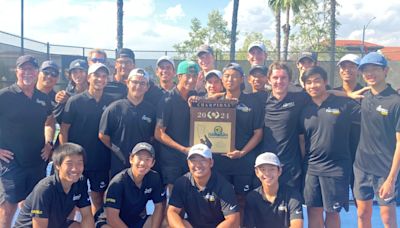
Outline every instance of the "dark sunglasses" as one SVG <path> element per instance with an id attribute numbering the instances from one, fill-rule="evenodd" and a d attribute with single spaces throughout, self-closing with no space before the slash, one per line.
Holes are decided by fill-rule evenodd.
<path id="1" fill-rule="evenodd" d="M 45 76 L 58 77 L 59 73 L 55 71 L 48 70 L 44 70 L 42 71 Z"/>
<path id="2" fill-rule="evenodd" d="M 94 63 L 98 62 L 100 63 L 104 63 L 107 61 L 105 59 L 101 58 L 91 58 L 90 60 Z"/>

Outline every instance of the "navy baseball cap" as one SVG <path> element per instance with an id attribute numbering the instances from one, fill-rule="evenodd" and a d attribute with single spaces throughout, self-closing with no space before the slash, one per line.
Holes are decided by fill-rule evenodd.
<path id="1" fill-rule="evenodd" d="M 46 60 L 48 61 L 44 61 L 41 66 L 40 70 L 42 71 L 46 69 L 50 68 L 58 72 L 59 71 L 59 67 L 55 62 L 51 60 Z"/>
<path id="2" fill-rule="evenodd" d="M 140 151 L 144 150 L 148 151 L 151 155 L 153 157 L 155 157 L 155 151 L 153 147 L 153 146 L 148 143 L 144 142 L 139 142 L 141 143 L 136 144 L 134 148 L 132 149 L 131 154 L 132 155 L 133 155 L 139 152 Z"/>
<path id="3" fill-rule="evenodd" d="M 39 68 L 39 65 L 37 61 L 33 56 L 29 55 L 22 55 L 24 56 L 20 56 L 17 60 L 16 63 L 16 67 L 18 68 L 24 64 L 27 63 L 31 63 L 34 67 Z"/>
<path id="4" fill-rule="evenodd" d="M 251 67 L 249 71 L 250 76 L 251 75 L 255 72 L 254 71 L 258 70 L 262 72 L 261 73 L 264 75 L 267 75 L 268 71 L 268 68 L 266 66 L 262 65 L 255 65 Z"/>
<path id="5" fill-rule="evenodd" d="M 310 59 L 313 62 L 317 62 L 317 54 L 314 52 L 302 52 L 299 57 L 297 61 L 298 64 L 301 60 L 302 60 L 306 58 Z"/>
<path id="6" fill-rule="evenodd" d="M 244 72 L 242 68 L 238 63 L 233 62 L 228 64 L 223 68 L 223 72 L 224 72 L 229 69 L 232 69 L 237 71 L 242 75 L 240 76 L 244 76 Z"/>
<path id="7" fill-rule="evenodd" d="M 196 54 L 198 57 L 203 53 L 208 53 L 212 55 L 213 55 L 213 50 L 209 45 L 205 44 L 204 44 L 200 46 L 199 46 L 197 50 Z"/>
<path id="8" fill-rule="evenodd" d="M 379 66 L 386 67 L 387 65 L 387 61 L 384 56 L 376 52 L 370 52 L 361 59 L 358 69 L 361 70 L 362 70 L 363 67 L 368 64 L 378 65 Z"/>
<path id="9" fill-rule="evenodd" d="M 117 55 L 117 58 L 121 58 L 126 57 L 132 59 L 134 62 L 135 60 L 135 56 L 134 52 L 130 49 L 126 48 L 121 48 L 123 49 L 120 49 Z"/>
<path id="10" fill-rule="evenodd" d="M 88 70 L 88 65 L 86 61 L 81 59 L 75 59 L 77 60 L 73 60 L 70 64 L 69 69 L 69 73 L 74 69 L 80 69 L 86 71 Z"/>

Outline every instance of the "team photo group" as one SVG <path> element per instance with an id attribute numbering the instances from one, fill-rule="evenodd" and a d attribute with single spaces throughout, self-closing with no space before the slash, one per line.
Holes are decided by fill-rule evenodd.
<path id="1" fill-rule="evenodd" d="M 386 81 L 389 69 L 387 59 L 378 52 L 371 52 L 362 57 L 354 54 L 346 54 L 336 63 L 341 86 L 335 88 L 327 83 L 331 76 L 318 64 L 317 55 L 311 52 L 302 52 L 295 62 L 298 71 L 293 72 L 286 62 L 276 62 L 266 65 L 268 54 L 263 42 L 255 41 L 248 46 L 247 59 L 251 67 L 246 73 L 240 64 L 232 62 L 217 70 L 213 48 L 205 44 L 198 47 L 195 60 L 177 61 L 166 55 L 157 60 L 153 77 L 141 66 L 136 65 L 135 54 L 131 49 L 123 48 L 116 53 L 115 64 L 111 65 L 104 50 L 96 49 L 89 52 L 87 58 L 72 60 L 67 71 L 68 86 L 56 92 L 55 87 L 63 72 L 55 61 L 49 60 L 39 63 L 33 55 L 22 55 L 16 59 L 15 72 L 16 82 L 0 90 L 0 228 L 17 227 L 155 227 L 303 227 L 305 218 L 309 227 L 341 227 L 340 212 L 349 210 L 349 195 L 353 195 L 357 213 L 357 227 L 371 227 L 373 204 L 379 204 L 382 223 L 386 227 L 397 227 L 396 204 L 398 189 L 397 179 L 400 167 L 400 94 Z M 235 101 L 234 140 L 231 151 L 216 152 L 207 137 L 197 144 L 191 142 L 191 109 L 199 101 L 218 102 Z M 52 162 L 50 174 L 47 167 Z"/>

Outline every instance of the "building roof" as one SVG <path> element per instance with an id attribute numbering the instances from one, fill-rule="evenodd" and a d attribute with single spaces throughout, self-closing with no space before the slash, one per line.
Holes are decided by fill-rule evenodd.
<path id="1" fill-rule="evenodd" d="M 389 60 L 396 61 L 400 61 L 400 47 L 395 47 L 391 46 L 393 47 L 385 47 L 382 49 L 381 50 L 382 54 Z"/>

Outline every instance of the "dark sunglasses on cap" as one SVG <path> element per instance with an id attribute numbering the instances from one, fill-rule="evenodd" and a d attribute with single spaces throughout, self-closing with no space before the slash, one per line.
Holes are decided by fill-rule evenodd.
<path id="1" fill-rule="evenodd" d="M 49 70 L 44 70 L 42 71 L 45 76 L 58 77 L 59 73 L 57 71 Z"/>
<path id="2" fill-rule="evenodd" d="M 105 64 L 104 63 L 107 61 L 105 59 L 101 58 L 91 58 L 90 61 L 94 62 L 92 63 L 97 63 L 97 62 Z"/>

